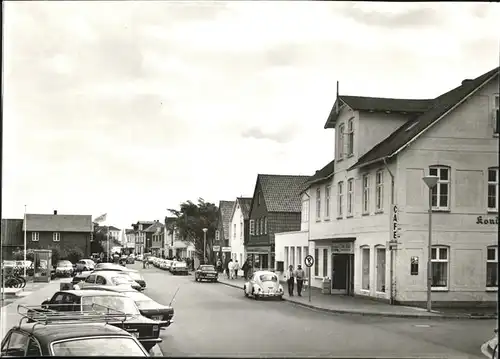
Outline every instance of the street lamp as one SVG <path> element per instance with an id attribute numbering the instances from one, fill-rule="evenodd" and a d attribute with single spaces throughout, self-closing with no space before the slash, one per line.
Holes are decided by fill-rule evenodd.
<path id="1" fill-rule="evenodd" d="M 206 234 L 208 230 L 207 228 L 203 228 L 202 231 L 203 229 L 204 236 L 204 240 L 203 244 L 204 242 L 203 253 L 204 257 L 203 258 L 203 263 L 206 264 L 205 262 L 206 260 Z"/>
<path id="2" fill-rule="evenodd" d="M 429 191 L 428 204 L 428 217 L 429 215 L 428 224 L 428 247 L 427 270 L 427 311 L 431 313 L 432 307 L 431 297 L 432 277 L 432 189 L 437 185 L 439 178 L 436 176 L 432 176 L 424 176 L 423 179 L 424 182 L 427 186 Z"/>

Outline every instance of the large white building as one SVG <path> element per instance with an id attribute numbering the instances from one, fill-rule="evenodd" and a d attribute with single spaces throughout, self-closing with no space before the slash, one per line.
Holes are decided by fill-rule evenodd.
<path id="1" fill-rule="evenodd" d="M 463 81 L 461 85 L 435 99 L 415 100 L 338 96 L 324 128 L 335 128 L 336 143 L 335 160 L 320 171 L 323 175 L 314 177 L 303 198 L 309 215 L 308 252 L 314 255 L 313 285 L 320 286 L 324 276 L 332 279 L 332 293 L 368 296 L 395 303 L 422 304 L 426 301 L 426 292 L 429 190 L 423 180 L 426 175 L 438 176 L 439 181 L 432 191 L 432 299 L 439 304 L 469 305 L 473 302 L 496 303 L 498 284 L 498 180 L 499 81 L 498 68 L 475 79 Z M 284 260 L 290 261 L 292 248 L 283 249 Z M 295 261 L 298 252 L 294 247 Z"/>
<path id="2" fill-rule="evenodd" d="M 249 235 L 249 214 L 252 198 L 237 197 L 234 204 L 230 219 L 229 232 L 229 245 L 231 248 L 231 258 L 235 261 L 239 262 L 241 268 L 247 257 L 245 245 Z"/>

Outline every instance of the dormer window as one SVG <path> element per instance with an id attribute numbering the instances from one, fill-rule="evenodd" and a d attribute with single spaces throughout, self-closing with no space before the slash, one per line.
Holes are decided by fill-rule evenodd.
<path id="1" fill-rule="evenodd" d="M 344 158 L 344 134 L 345 126 L 344 124 L 340 124 L 338 128 L 338 137 L 337 141 L 338 145 L 337 150 L 337 156 L 339 160 Z"/>
<path id="2" fill-rule="evenodd" d="M 349 156 L 353 155 L 354 151 L 354 119 L 350 119 L 348 122 L 347 131 L 347 156 Z"/>

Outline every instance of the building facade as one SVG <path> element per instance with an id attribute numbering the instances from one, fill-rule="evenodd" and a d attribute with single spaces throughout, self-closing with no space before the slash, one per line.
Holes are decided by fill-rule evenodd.
<path id="1" fill-rule="evenodd" d="M 132 225 L 134 231 L 135 243 L 135 251 L 136 255 L 143 255 L 150 249 L 147 247 L 146 234 L 145 229 L 146 229 L 154 223 L 153 221 L 138 221 L 137 223 L 133 224 Z"/>
<path id="2" fill-rule="evenodd" d="M 275 269 L 275 233 L 300 231 L 301 227 L 301 193 L 309 176 L 283 175 L 275 175 L 259 174 L 257 178 L 249 214 L 249 240 L 246 247 L 247 255 L 252 261 L 255 267 L 261 269 Z"/>
<path id="3" fill-rule="evenodd" d="M 164 249 L 163 251 L 164 245 L 164 225 L 157 220 L 152 224 L 152 225 L 145 229 L 147 247 L 151 250 L 148 251 L 154 256 L 159 257 L 165 256 Z"/>
<path id="4" fill-rule="evenodd" d="M 230 217 L 229 233 L 231 252 L 231 257 L 234 261 L 239 260 L 240 266 L 246 261 L 246 252 L 245 245 L 248 241 L 249 231 L 249 214 L 252 198 L 238 197 L 234 203 L 232 213 Z"/>
<path id="5" fill-rule="evenodd" d="M 218 212 L 217 228 L 215 236 L 214 246 L 213 250 L 215 254 L 215 260 L 220 259 L 223 263 L 227 263 L 231 259 L 230 234 L 230 228 L 232 211 L 235 205 L 235 201 L 228 201 L 223 200 L 219 201 Z"/>
<path id="6" fill-rule="evenodd" d="M 314 281 L 317 286 L 324 276 L 332 279 L 332 293 L 369 296 L 394 303 L 422 305 L 426 299 L 426 276 L 429 200 L 432 207 L 432 299 L 439 305 L 469 305 L 473 303 L 495 303 L 497 298 L 498 243 L 498 68 L 472 80 L 466 80 L 458 87 L 433 100 L 415 100 L 368 98 L 338 96 L 325 128 L 334 128 L 336 135 L 336 151 L 333 177 L 325 183 L 315 183 L 310 186 L 309 221 L 311 243 L 309 250 L 315 257 Z M 423 176 L 438 176 L 438 181 L 430 197 Z"/>
<path id="7" fill-rule="evenodd" d="M 13 253 L 18 249 L 22 249 L 24 246 L 23 219 L 2 219 L 1 224 L 1 240 L 2 260 L 13 260 Z"/>

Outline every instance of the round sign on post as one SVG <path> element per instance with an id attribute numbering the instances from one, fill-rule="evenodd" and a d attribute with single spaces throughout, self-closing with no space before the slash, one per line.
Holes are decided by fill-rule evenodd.
<path id="1" fill-rule="evenodd" d="M 305 265 L 308 267 L 312 267 L 314 264 L 314 259 L 312 255 L 307 255 L 304 260 L 305 261 Z"/>

